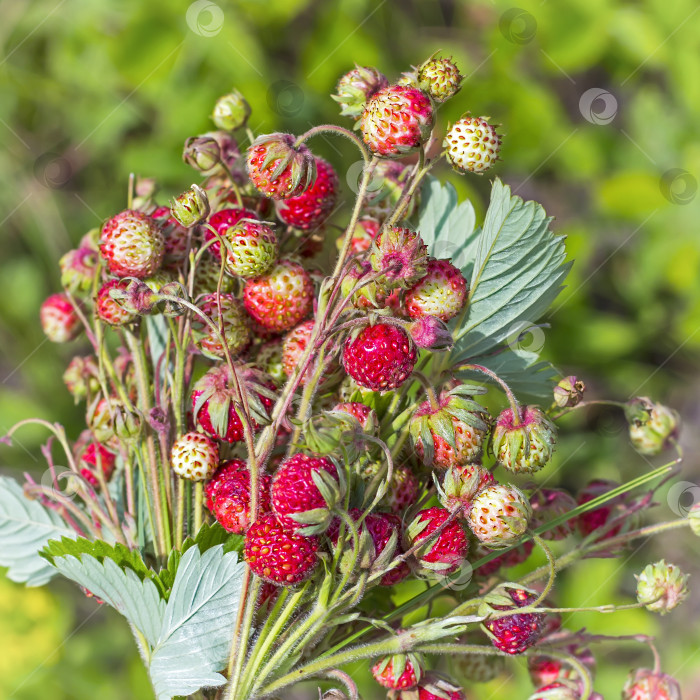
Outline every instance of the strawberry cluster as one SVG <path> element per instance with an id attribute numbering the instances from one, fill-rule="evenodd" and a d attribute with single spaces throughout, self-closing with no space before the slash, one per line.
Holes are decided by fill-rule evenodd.
<path id="1" fill-rule="evenodd" d="M 258 136 L 243 153 L 237 145 L 251 110 L 239 92 L 219 99 L 212 117 L 218 130 L 187 139 L 183 157 L 203 179 L 166 205 L 150 179 L 132 183 L 127 205 L 61 259 L 62 292 L 50 296 L 41 307 L 41 324 L 50 341 L 65 343 L 82 337 L 88 351 L 71 359 L 63 380 L 74 398 L 86 403 L 86 429 L 72 447 L 75 476 L 91 522 L 118 512 L 111 494 L 124 492 L 123 518 L 112 523 L 130 545 L 149 540 L 160 564 L 205 522 L 236 544 L 257 583 L 257 630 L 273 602 L 310 590 L 321 599 L 364 601 L 362 615 L 375 615 L 377 629 L 387 630 L 380 617 L 391 614 L 383 588 L 423 582 L 457 592 L 475 582 L 483 596 L 478 641 L 488 652 L 514 656 L 563 633 L 536 590 L 501 584 L 509 568 L 526 561 L 533 550 L 532 529 L 551 541 L 578 535 L 600 543 L 622 532 L 634 506 L 621 497 L 601 499 L 617 485 L 594 480 L 574 498 L 562 489 L 539 488 L 523 480 L 550 465 L 557 440 L 556 413 L 578 405 L 585 387 L 570 376 L 554 390 L 552 407 L 522 405 L 500 378 L 484 366 L 450 364 L 453 335 L 469 317 L 469 271 L 427 245 L 415 221 L 439 106 L 459 92 L 462 76 L 452 60 L 433 57 L 392 83 L 376 69 L 358 66 L 340 79 L 335 97 L 343 114 L 356 119 L 359 136 L 336 126 L 359 145 L 367 165 L 353 213 L 342 207 L 340 181 L 332 164 L 315 154 L 307 143 L 316 130 L 298 136 L 279 132 Z M 371 673 L 392 698 L 407 700 L 464 700 L 462 688 L 430 669 L 432 659 L 409 648 L 428 632 L 388 628 L 408 646 L 372 660 Z M 444 156 L 460 172 L 483 173 L 497 161 L 501 138 L 487 120 L 466 115 L 446 131 Z M 677 438 L 676 413 L 647 399 L 635 399 L 626 406 L 632 443 L 645 454 L 657 454 Z M 545 656 L 532 658 L 530 669 L 539 697 L 581 697 L 581 678 Z M 474 375 L 502 384 L 509 401 L 491 413 L 485 383 L 471 384 Z M 653 610 L 656 589 L 672 575 L 654 570 L 643 577 L 642 592 Z M 131 529 L 143 501 L 151 499 L 149 537 L 134 538 Z M 465 660 L 465 677 L 492 678 L 492 665 Z M 630 699 L 658 681 L 650 675 L 630 681 Z M 675 594 L 661 605 L 666 612 L 682 599 L 678 573 Z M 348 634 L 361 613 L 344 611 Z M 567 513 L 588 503 L 587 511 L 567 520 Z M 572 655 L 584 653 L 564 635 Z M 339 252 L 334 269 L 326 261 Z"/>

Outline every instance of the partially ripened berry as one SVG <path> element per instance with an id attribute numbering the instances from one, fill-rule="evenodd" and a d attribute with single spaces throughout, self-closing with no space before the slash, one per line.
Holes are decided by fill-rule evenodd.
<path id="1" fill-rule="evenodd" d="M 214 232 L 223 239 L 229 229 L 235 226 L 243 219 L 257 220 L 257 215 L 252 211 L 243 207 L 230 207 L 222 209 L 211 214 L 206 225 L 202 227 L 203 235 L 205 243 L 213 241 L 207 249 L 213 254 L 215 258 L 220 259 L 221 255 L 220 249 L 221 244 Z"/>
<path id="2" fill-rule="evenodd" d="M 544 467 L 550 461 L 556 442 L 556 428 L 542 410 L 534 406 L 518 407 L 519 414 L 516 418 L 513 408 L 505 409 L 498 417 L 492 436 L 492 450 L 499 462 L 507 469 L 515 473 L 532 473 Z"/>
<path id="3" fill-rule="evenodd" d="M 396 690 L 413 688 L 417 685 L 423 674 L 422 661 L 416 654 L 410 653 L 408 654 L 398 654 L 383 657 L 372 666 L 371 671 L 374 678 L 383 687 Z"/>
<path id="4" fill-rule="evenodd" d="M 577 505 L 573 497 L 563 489 L 554 489 L 540 488 L 530 498 L 530 502 L 533 512 L 533 527 L 540 527 L 545 526 L 559 517 L 575 509 Z M 570 519 L 540 533 L 541 538 L 549 540 L 562 540 L 572 534 L 576 519 Z"/>
<path id="5" fill-rule="evenodd" d="M 656 671 L 645 669 L 640 669 L 632 671 L 625 684 L 622 694 L 622 700 L 681 700 L 681 690 L 677 681 L 669 675 Z"/>
<path id="6" fill-rule="evenodd" d="M 276 235 L 270 227 L 260 222 L 241 221 L 233 227 L 227 229 L 223 236 L 225 240 L 226 254 L 225 262 L 227 271 L 230 275 L 248 279 L 268 273 L 272 268 L 277 258 L 278 246 Z"/>
<path id="7" fill-rule="evenodd" d="M 381 231 L 372 244 L 369 261 L 374 271 L 381 274 L 379 282 L 389 290 L 397 288 L 407 288 L 416 283 L 426 275 L 428 261 L 427 248 L 419 234 L 411 229 L 398 227 L 392 227 Z"/>
<path id="8" fill-rule="evenodd" d="M 473 463 L 462 466 L 452 466 L 448 468 L 439 487 L 438 496 L 441 503 L 447 510 L 452 511 L 456 508 L 461 508 L 459 517 L 464 518 L 468 517 L 474 497 L 483 489 L 495 482 L 492 473 L 479 464 Z"/>
<path id="9" fill-rule="evenodd" d="M 118 276 L 143 278 L 151 275 L 159 269 L 165 252 L 165 244 L 162 232 L 153 219 L 145 213 L 132 210 L 126 210 L 106 221 L 102 229 L 100 243 L 100 251 L 111 273 Z"/>
<path id="10" fill-rule="evenodd" d="M 639 603 L 644 605 L 649 611 L 665 614 L 677 607 L 688 595 L 687 581 L 689 577 L 677 566 L 673 564 L 668 564 L 663 560 L 647 565 L 640 575 L 636 576 L 637 580 L 637 599 Z"/>
<path id="11" fill-rule="evenodd" d="M 244 429 L 231 371 L 226 362 L 210 369 L 194 386 L 192 394 L 192 408 L 194 421 L 206 433 L 212 437 L 228 442 L 236 442 L 244 440 Z M 260 371 L 249 366 L 236 366 L 236 370 L 240 387 L 245 393 L 252 424 L 252 429 L 255 433 L 262 424 L 267 424 L 274 400 L 266 376 Z"/>
<path id="12" fill-rule="evenodd" d="M 360 386 L 376 391 L 384 391 L 397 388 L 407 379 L 413 370 L 417 357 L 417 353 L 412 341 L 404 330 L 392 324 L 378 323 L 361 329 L 357 335 L 346 342 L 343 355 L 343 363 L 345 370 Z"/>
<path id="13" fill-rule="evenodd" d="M 450 128 L 445 137 L 443 145 L 446 149 L 446 158 L 458 172 L 483 173 L 493 166 L 498 158 L 501 142 L 501 138 L 495 127 L 488 123 L 488 117 L 473 117 L 466 115 L 461 118 Z"/>
<path id="14" fill-rule="evenodd" d="M 291 329 L 303 320 L 311 311 L 313 303 L 313 284 L 309 275 L 300 263 L 287 259 L 281 259 L 268 274 L 249 280 L 244 289 L 244 301 L 246 309 L 256 322 L 268 330 L 279 332 Z"/>
<path id="15" fill-rule="evenodd" d="M 334 464 L 329 459 L 312 457 L 302 453 L 298 453 L 283 461 L 274 475 L 271 488 L 272 508 L 281 525 L 287 529 L 294 531 L 304 530 L 305 534 L 316 534 L 326 530 L 331 520 L 331 509 L 340 495 L 340 487 L 338 481 L 338 473 Z M 306 530 L 307 526 L 311 526 L 316 532 L 310 533 Z M 321 486 L 317 485 L 316 480 L 324 482 Z"/>
<path id="16" fill-rule="evenodd" d="M 306 349 L 315 324 L 315 320 L 309 320 L 300 324 L 293 329 L 285 336 L 282 347 L 282 363 L 285 375 L 290 378 L 299 364 L 302 356 Z M 302 382 L 305 383 L 312 376 L 313 370 L 313 363 L 311 363 L 303 375 Z"/>
<path id="17" fill-rule="evenodd" d="M 417 478 L 411 469 L 406 465 L 401 465 L 394 468 L 392 476 L 385 499 L 390 509 L 395 513 L 401 513 L 407 508 L 415 504 L 420 490 L 420 485 Z"/>
<path id="18" fill-rule="evenodd" d="M 94 276 L 97 270 L 98 254 L 96 250 L 87 246 L 82 246 L 64 254 L 59 263 L 61 271 L 61 286 L 72 294 L 84 294 L 90 292 L 92 288 Z"/>
<path id="19" fill-rule="evenodd" d="M 467 283 L 460 270 L 446 260 L 438 260 L 431 258 L 428 262 L 425 276 L 421 279 L 406 292 L 405 299 L 406 310 L 411 318 L 416 319 L 428 316 L 434 316 L 444 321 L 448 321 L 456 316 L 464 307 L 468 291 Z"/>
<path id="20" fill-rule="evenodd" d="M 376 414 L 372 408 L 362 403 L 356 402 L 337 403 L 333 408 L 332 411 L 339 411 L 352 416 L 357 420 L 363 430 L 368 431 L 372 425 L 376 425 L 377 421 Z"/>
<path id="21" fill-rule="evenodd" d="M 193 341 L 202 354 L 213 359 L 225 359 L 225 353 L 224 344 L 219 334 L 223 325 L 223 333 L 229 353 L 234 358 L 241 354 L 249 345 L 251 339 L 247 315 L 241 302 L 232 294 L 214 294 L 205 295 L 196 305 L 216 326 L 217 332 L 198 315 L 194 315 L 191 323 Z"/>
<path id="22" fill-rule="evenodd" d="M 339 79 L 336 88 L 336 94 L 330 96 L 341 106 L 341 115 L 357 118 L 363 113 L 366 101 L 383 88 L 388 86 L 388 79 L 383 74 L 373 67 L 363 67 L 358 65 Z"/>
<path id="23" fill-rule="evenodd" d="M 483 623 L 483 627 L 489 632 L 492 643 L 499 650 L 511 655 L 523 653 L 540 639 L 543 633 L 545 624 L 545 614 L 531 612 L 529 613 L 518 613 L 489 620 Z M 523 589 L 507 587 L 505 591 L 505 596 L 511 599 L 512 603 L 491 605 L 495 610 L 504 611 L 524 607 L 536 602 L 537 596 L 530 592 Z"/>
<path id="24" fill-rule="evenodd" d="M 428 673 L 421 681 L 417 687 L 417 700 L 467 700 L 460 687 L 454 684 L 446 678 L 435 673 Z M 389 700 L 409 700 L 405 693 L 394 696 L 390 691 L 389 696 Z M 412 694 L 414 691 L 407 691 Z"/>
<path id="25" fill-rule="evenodd" d="M 638 397 L 627 403 L 625 407 L 625 412 L 629 425 L 630 440 L 634 448 L 643 455 L 657 455 L 670 445 L 678 437 L 679 423 L 679 417 L 676 411 L 659 403 L 655 403 L 645 397 Z"/>
<path id="26" fill-rule="evenodd" d="M 323 224 L 333 211 L 337 200 L 339 184 L 337 175 L 331 164 L 318 156 L 315 160 L 316 170 L 316 178 L 302 194 L 276 201 L 276 208 L 277 214 L 281 221 L 290 226 L 303 231 L 308 231 L 317 228 Z"/>
<path id="27" fill-rule="evenodd" d="M 219 452 L 217 443 L 209 437 L 197 432 L 190 432 L 177 439 L 171 449 L 171 464 L 173 471 L 181 477 L 193 481 L 202 481 L 210 477 L 216 469 L 219 462 Z"/>
<path id="28" fill-rule="evenodd" d="M 368 251 L 379 230 L 379 223 L 376 219 L 369 217 L 363 217 L 357 223 L 353 231 L 350 243 L 350 253 L 356 255 Z M 337 240 L 338 249 L 342 249 L 345 241 L 345 236 L 343 233 Z"/>
<path id="29" fill-rule="evenodd" d="M 580 696 L 578 692 L 567 683 L 557 681 L 540 688 L 530 696 L 529 700 L 579 700 Z"/>
<path id="30" fill-rule="evenodd" d="M 386 157 L 401 157 L 418 149 L 429 137 L 434 121 L 433 108 L 429 97 L 419 89 L 409 86 L 391 85 L 377 92 L 366 104 L 360 122 L 360 129 L 365 142 L 374 155 Z"/>
<path id="31" fill-rule="evenodd" d="M 223 476 L 218 480 L 216 488 L 211 489 L 212 511 L 218 523 L 229 532 L 240 534 L 246 530 L 251 522 L 251 502 L 250 473 L 246 465 L 240 460 L 232 460 L 238 464 L 236 469 L 227 469 Z M 265 513 L 270 511 L 270 500 L 269 491 L 271 479 L 268 474 L 259 477 L 258 490 L 258 513 Z"/>
<path id="32" fill-rule="evenodd" d="M 452 515 L 445 508 L 433 507 L 421 511 L 414 519 L 406 530 L 408 548 L 425 541 L 424 545 L 418 548 L 414 556 L 419 566 L 425 573 L 437 576 L 445 576 L 457 570 L 466 560 L 469 545 L 466 534 L 457 520 L 453 520 L 445 525 Z M 441 532 L 436 536 L 431 536 L 441 527 Z"/>
<path id="33" fill-rule="evenodd" d="M 428 94 L 438 103 L 442 103 L 456 94 L 460 88 L 463 78 L 454 62 L 450 59 L 431 58 L 418 68 L 417 77 L 418 86 Z"/>
<path id="34" fill-rule="evenodd" d="M 409 429 L 416 452 L 426 465 L 444 468 L 463 465 L 478 460 L 482 453 L 482 447 L 488 431 L 485 409 L 469 396 L 462 393 L 442 392 L 435 402 L 427 401 L 420 404 L 411 419 Z"/>
<path id="35" fill-rule="evenodd" d="M 43 332 L 51 342 L 64 343 L 75 339 L 82 332 L 82 325 L 73 303 L 65 293 L 58 293 L 50 296 L 42 303 L 39 315 Z"/>
<path id="36" fill-rule="evenodd" d="M 274 133 L 258 137 L 248 150 L 247 165 L 249 176 L 256 188 L 268 197 L 276 200 L 300 195 L 315 179 L 315 164 L 313 155 L 305 144 L 295 145 L 296 138 L 292 134 Z"/>
<path id="37" fill-rule="evenodd" d="M 469 527 L 475 536 L 488 547 L 503 547 L 517 542 L 525 532 L 532 516 L 532 511 L 527 497 L 514 485 L 493 484 L 484 489 L 474 498 L 468 520 Z"/>
<path id="38" fill-rule="evenodd" d="M 92 441 L 85 448 L 80 457 L 81 466 L 80 473 L 93 487 L 97 487 L 100 482 L 98 476 L 100 469 L 102 473 L 105 481 L 109 481 L 114 471 L 116 460 L 116 455 L 113 451 L 108 449 L 102 444 Z"/>
<path id="39" fill-rule="evenodd" d="M 245 560 L 256 575 L 276 585 L 289 586 L 302 582 L 311 576 L 318 563 L 318 538 L 303 536 L 284 529 L 272 513 L 261 515 L 249 528 L 245 534 L 244 555 Z"/>
<path id="40" fill-rule="evenodd" d="M 113 279 L 104 283 L 97 293 L 95 304 L 95 313 L 100 320 L 112 326 L 122 326 L 135 320 L 137 315 L 123 307 L 120 303 L 113 298 L 111 292 L 121 293 L 125 293 L 130 283 L 129 280 Z"/>

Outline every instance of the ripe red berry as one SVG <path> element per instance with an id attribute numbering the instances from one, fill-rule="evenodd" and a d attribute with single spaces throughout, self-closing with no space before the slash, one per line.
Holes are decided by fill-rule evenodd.
<path id="1" fill-rule="evenodd" d="M 284 529 L 272 513 L 261 515 L 248 529 L 245 536 L 244 553 L 245 560 L 256 575 L 276 585 L 289 586 L 302 582 L 311 576 L 318 563 L 317 553 L 319 540 L 315 537 L 307 537 L 296 534 Z"/>
<path id="2" fill-rule="evenodd" d="M 317 228 L 322 225 L 334 209 L 337 199 L 339 186 L 337 174 L 331 165 L 323 159 L 316 157 L 315 161 L 316 167 L 316 179 L 302 194 L 277 201 L 276 206 L 277 214 L 281 221 L 290 226 L 305 231 Z"/>
<path id="3" fill-rule="evenodd" d="M 379 684 L 388 689 L 399 690 L 414 688 L 421 679 L 422 671 L 420 659 L 416 654 L 394 654 L 396 655 L 383 657 L 372 666 L 371 671 L 374 678 Z"/>
<path id="4" fill-rule="evenodd" d="M 330 522 L 329 507 L 333 505 L 327 502 L 313 479 L 313 474 L 322 470 L 337 479 L 338 473 L 334 464 L 329 459 L 311 457 L 302 453 L 298 453 L 283 461 L 274 475 L 271 488 L 272 508 L 280 524 L 291 531 L 296 531 L 307 525 L 318 525 L 320 532 L 326 530 Z M 300 522 L 295 516 L 319 509 L 318 520 L 312 523 L 306 521 Z"/>
<path id="5" fill-rule="evenodd" d="M 268 274 L 249 280 L 244 289 L 244 303 L 247 310 L 254 320 L 266 329 L 277 332 L 289 330 L 302 321 L 312 311 L 314 287 L 310 277 L 300 263 L 287 259 L 281 259 Z"/>
<path id="6" fill-rule="evenodd" d="M 313 182 L 315 175 L 315 165 L 313 156 L 305 143 L 295 147 L 295 138 L 292 134 L 274 133 L 259 137 L 248 149 L 247 164 L 249 177 L 257 189 L 268 197 L 275 199 L 294 197 L 302 194 Z"/>
<path id="7" fill-rule="evenodd" d="M 425 540 L 426 544 L 416 551 L 415 557 L 419 565 L 427 572 L 440 576 L 444 576 L 456 571 L 466 559 L 469 545 L 467 537 L 461 525 L 457 520 L 453 520 L 443 527 L 450 517 L 450 512 L 443 508 L 433 507 L 420 511 L 407 529 L 408 544 L 407 549 Z M 442 526 L 441 532 L 436 537 L 432 536 Z"/>
<path id="8" fill-rule="evenodd" d="M 227 481 L 229 477 L 235 476 L 240 471 L 247 468 L 245 461 L 240 459 L 232 459 L 220 463 L 220 464 L 205 486 L 206 508 L 213 513 L 214 503 L 218 489 Z"/>
<path id="9" fill-rule="evenodd" d="M 367 429 L 368 425 L 373 422 L 376 423 L 376 415 L 372 408 L 362 403 L 356 402 L 349 402 L 347 403 L 340 403 L 335 405 L 332 410 L 346 413 L 357 419 L 363 429 Z"/>
<path id="10" fill-rule="evenodd" d="M 243 441 L 244 435 L 243 425 L 235 400 L 235 393 L 230 370 L 226 363 L 212 368 L 195 384 L 192 395 L 193 418 L 198 426 L 212 437 L 229 442 Z M 261 424 L 268 422 L 268 417 L 274 402 L 270 395 L 274 384 L 260 371 L 248 366 L 238 366 L 237 372 L 242 389 L 246 392 L 247 400 L 251 414 L 253 431 L 259 430 Z"/>
<path id="11" fill-rule="evenodd" d="M 490 632 L 492 644 L 499 650 L 512 655 L 522 653 L 528 649 L 540 639 L 544 631 L 545 617 L 544 613 L 516 613 L 503 617 L 487 621 L 482 625 Z M 506 592 L 513 602 L 513 605 L 493 605 L 494 610 L 508 610 L 514 607 L 520 608 L 531 604 L 537 600 L 535 595 L 523 589 L 507 588 Z"/>
<path id="12" fill-rule="evenodd" d="M 232 460 L 239 463 L 238 469 L 227 470 L 225 477 L 221 479 L 212 496 L 213 506 L 213 512 L 220 525 L 229 532 L 236 533 L 243 533 L 251 523 L 251 504 L 250 473 L 246 465 L 240 460 Z M 270 512 L 270 497 L 269 493 L 271 480 L 269 475 L 263 475 L 260 479 L 259 486 L 259 513 Z"/>
<path id="13" fill-rule="evenodd" d="M 346 371 L 358 385 L 376 391 L 384 391 L 397 388 L 408 378 L 413 370 L 417 357 L 417 352 L 407 333 L 402 329 L 392 324 L 379 323 L 365 327 L 356 337 L 348 339 L 345 345 L 343 357 L 343 364 Z"/>
<path id="14" fill-rule="evenodd" d="M 87 465 L 81 467 L 80 474 L 94 487 L 99 486 L 99 481 L 96 475 L 97 470 L 101 467 L 105 481 L 109 481 L 114 471 L 116 459 L 116 454 L 101 444 L 96 442 L 90 442 L 82 453 L 80 457 L 81 464 Z"/>
<path id="15" fill-rule="evenodd" d="M 73 304 L 66 294 L 62 293 L 50 295 L 42 304 L 40 310 L 40 320 L 42 328 L 46 336 L 51 342 L 60 343 L 68 342 L 76 338 L 82 330 L 81 322 Z"/>
<path id="16" fill-rule="evenodd" d="M 578 529 L 583 536 L 587 536 L 596 530 L 605 527 L 608 522 L 621 513 L 623 497 L 618 496 L 607 501 L 599 507 L 578 516 L 577 521 Z M 619 487 L 618 483 L 613 481 L 599 479 L 591 481 L 578 495 L 576 503 L 580 506 Z M 621 531 L 622 523 L 615 526 L 605 534 L 606 538 L 613 537 Z"/>

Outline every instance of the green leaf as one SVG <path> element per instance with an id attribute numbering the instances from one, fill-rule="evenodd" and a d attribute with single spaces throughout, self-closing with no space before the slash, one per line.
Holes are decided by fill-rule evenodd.
<path id="1" fill-rule="evenodd" d="M 428 177 L 422 188 L 422 204 L 417 228 L 431 256 L 438 258 L 450 258 L 455 265 L 460 268 L 466 279 L 470 277 L 474 259 L 478 232 L 475 228 L 476 217 L 472 204 L 468 201 L 458 203 L 456 189 L 449 183 L 443 184 L 434 177 Z"/>
<path id="2" fill-rule="evenodd" d="M 158 700 L 168 700 L 175 695 L 189 695 L 204 687 L 221 686 L 227 679 L 218 672 L 226 666 L 231 632 L 239 605 L 244 565 L 233 552 L 225 554 L 223 545 L 217 545 L 201 554 L 197 547 L 192 547 L 183 555 L 163 619 L 162 627 L 151 658 L 150 674 Z"/>
<path id="3" fill-rule="evenodd" d="M 7 577 L 13 581 L 31 586 L 39 586 L 48 582 L 56 572 L 54 568 L 38 554 L 50 539 L 63 537 L 67 538 L 76 537 L 75 533 L 56 512 L 43 506 L 39 501 L 26 498 L 22 488 L 14 479 L 0 476 L 0 566 L 8 567 Z"/>
<path id="4" fill-rule="evenodd" d="M 120 613 L 143 635 L 149 645 L 153 646 L 157 641 L 165 611 L 165 603 L 153 581 L 149 579 L 141 580 L 136 572 L 130 568 L 122 569 L 110 557 L 100 561 L 89 554 L 84 553 L 79 556 L 58 556 L 53 559 L 54 566 L 62 575 L 84 587 Z"/>
<path id="5" fill-rule="evenodd" d="M 79 558 L 84 554 L 90 555 L 101 563 L 106 559 L 112 560 L 122 569 L 129 568 L 142 580 L 150 579 L 155 583 L 161 594 L 165 595 L 165 587 L 153 570 L 148 567 L 143 560 L 139 551 L 130 549 L 119 543 L 113 545 L 100 540 L 92 541 L 81 537 L 74 539 L 64 537 L 60 540 L 51 540 L 39 554 L 53 565 L 56 557 L 71 556 Z"/>
<path id="6" fill-rule="evenodd" d="M 552 400 L 553 385 L 557 380 L 559 373 L 549 362 L 539 360 L 537 353 L 520 350 L 505 350 L 499 354 L 475 359 L 478 363 L 493 371 L 508 384 L 515 394 L 521 397 L 542 400 Z M 466 371 L 457 373 L 458 377 L 472 380 L 477 379 L 491 383 L 491 379 L 479 372 Z"/>
<path id="7" fill-rule="evenodd" d="M 166 591 L 165 597 L 167 598 L 175 580 L 178 568 L 184 553 L 192 547 L 196 545 L 201 553 L 220 544 L 224 546 L 224 553 L 235 552 L 242 552 L 244 541 L 243 536 L 227 532 L 219 523 L 210 524 L 204 523 L 194 538 L 190 537 L 185 539 L 180 550 L 172 550 L 168 558 L 166 567 L 159 572 L 158 577 L 165 587 Z"/>
<path id="8" fill-rule="evenodd" d="M 539 204 L 512 196 L 509 187 L 496 178 L 493 184 L 491 200 L 476 247 L 470 285 L 469 304 L 465 320 L 453 333 L 456 341 L 453 357 L 470 358 L 486 353 L 513 335 L 514 331 L 534 322 L 544 313 L 561 290 L 563 281 L 572 265 L 565 262 L 564 238 L 555 236 L 549 228 L 551 220 Z"/>

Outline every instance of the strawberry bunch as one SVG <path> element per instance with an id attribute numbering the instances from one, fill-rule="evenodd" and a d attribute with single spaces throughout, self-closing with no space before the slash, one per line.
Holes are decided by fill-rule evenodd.
<path id="1" fill-rule="evenodd" d="M 501 138 L 487 118 L 463 117 L 447 130 L 441 155 L 434 131 L 440 106 L 457 95 L 463 78 L 453 60 L 434 56 L 392 82 L 375 68 L 357 66 L 340 79 L 334 99 L 357 126 L 357 134 L 341 127 L 315 127 L 301 135 L 278 132 L 258 136 L 245 151 L 238 144 L 251 108 L 235 89 L 218 100 L 211 115 L 217 130 L 188 138 L 182 157 L 202 178 L 166 205 L 151 179 L 134 181 L 126 205 L 60 260 L 62 291 L 47 298 L 39 313 L 48 340 L 84 343 L 63 377 L 76 402 L 85 401 L 86 429 L 68 449 L 73 492 L 81 504 L 67 503 L 59 488 L 26 491 L 74 521 L 80 535 L 126 544 L 166 573 L 188 547 L 218 542 L 247 566 L 229 673 L 234 698 L 270 696 L 267 685 L 303 667 L 316 647 L 328 655 L 366 633 L 377 641 L 356 648 L 389 698 L 464 700 L 462 686 L 434 670 L 434 642 L 463 651 L 459 674 L 468 682 L 493 679 L 503 664 L 490 656 L 522 654 L 542 643 L 543 655 L 529 657 L 536 697 L 580 697 L 586 685 L 582 672 L 564 669 L 552 651 L 556 645 L 581 658 L 583 634 L 561 630 L 559 616 L 546 614 L 550 592 L 508 583 L 508 569 L 526 563 L 537 543 L 551 557 L 547 541 L 566 548 L 572 537 L 601 548 L 629 528 L 630 515 L 646 506 L 611 493 L 616 483 L 593 480 L 573 498 L 565 490 L 528 481 L 553 464 L 558 416 L 583 404 L 584 383 L 570 376 L 553 389 L 550 405 L 522 404 L 497 372 L 460 355 L 480 280 L 471 267 L 440 254 L 433 220 L 417 218 L 425 175 L 442 156 L 461 173 L 484 173 L 498 160 Z M 678 435 L 677 414 L 642 397 L 625 404 L 632 446 L 649 456 L 674 446 Z M 336 165 L 313 153 L 313 136 L 338 130 L 360 148 L 365 166 L 356 202 L 346 207 Z M 639 576 L 639 599 L 650 611 L 669 612 L 685 598 L 685 578 L 677 567 L 660 562 Z M 442 591 L 453 615 L 416 605 L 398 628 L 394 602 L 427 590 Z M 627 698 L 643 698 L 657 685 L 673 698 L 674 684 L 663 675 L 639 672 L 627 685 Z M 497 368 L 501 347 L 484 361 Z M 493 387 L 503 388 L 508 403 L 494 396 Z M 469 624 L 469 649 L 460 645 Z"/>

